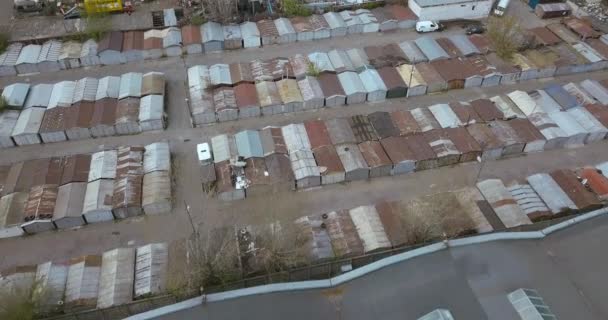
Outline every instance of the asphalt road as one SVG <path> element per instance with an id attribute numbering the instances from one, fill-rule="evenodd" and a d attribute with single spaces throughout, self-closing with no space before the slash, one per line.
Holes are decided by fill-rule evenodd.
<path id="1" fill-rule="evenodd" d="M 608 319 L 608 307 L 605 303 L 606 297 L 608 257 L 604 249 L 604 244 L 608 239 L 608 217 L 603 216 L 559 232 L 541 240 L 502 241 L 449 249 L 391 266 L 332 290 L 316 290 L 255 296 L 215 303 L 211 303 L 158 318 L 164 320 L 205 319 L 213 320 L 246 319 L 261 319 L 268 320 L 288 318 L 292 320 L 331 319 L 367 320 L 371 319 L 394 320 L 413 320 L 437 308 L 448 308 L 456 319 L 475 320 L 481 319 L 506 320 L 520 319 L 507 299 L 507 294 L 519 288 L 531 288 L 537 290 L 558 319 L 596 320 Z"/>

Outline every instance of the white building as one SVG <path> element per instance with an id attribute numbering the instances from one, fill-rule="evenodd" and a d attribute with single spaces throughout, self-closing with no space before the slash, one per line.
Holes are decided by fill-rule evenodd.
<path id="1" fill-rule="evenodd" d="M 478 19 L 487 17 L 492 9 L 493 0 L 408 0 L 408 6 L 419 18 L 419 20 L 425 20 L 442 21 L 460 19 Z"/>

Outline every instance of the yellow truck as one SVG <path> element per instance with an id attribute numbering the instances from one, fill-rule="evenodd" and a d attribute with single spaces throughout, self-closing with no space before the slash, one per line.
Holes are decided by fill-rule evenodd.
<path id="1" fill-rule="evenodd" d="M 84 3 L 85 9 L 88 14 L 104 13 L 121 12 L 123 11 L 123 4 L 122 0 L 85 0 Z"/>

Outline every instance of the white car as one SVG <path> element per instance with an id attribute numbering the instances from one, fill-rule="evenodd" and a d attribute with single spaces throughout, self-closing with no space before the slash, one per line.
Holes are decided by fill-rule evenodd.
<path id="1" fill-rule="evenodd" d="M 418 21 L 416 24 L 416 31 L 420 33 L 439 31 L 443 30 L 444 26 L 440 23 L 432 21 Z"/>

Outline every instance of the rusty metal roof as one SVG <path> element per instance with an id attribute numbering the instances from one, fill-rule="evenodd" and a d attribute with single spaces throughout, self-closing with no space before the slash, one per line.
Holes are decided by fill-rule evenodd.
<path id="1" fill-rule="evenodd" d="M 124 32 L 123 37 L 122 50 L 123 52 L 133 50 L 143 50 L 144 45 L 143 44 L 144 40 L 144 36 L 142 31 L 128 31 Z"/>
<path id="2" fill-rule="evenodd" d="M 399 135 L 404 136 L 421 133 L 421 131 L 415 119 L 409 111 L 401 110 L 395 111 L 390 113 L 392 121 L 395 126 L 399 131 Z"/>
<path id="3" fill-rule="evenodd" d="M 317 148 L 325 146 L 332 145 L 332 142 L 328 130 L 324 121 L 322 120 L 311 120 L 303 122 L 310 142 L 311 147 L 313 150 Z"/>
<path id="4" fill-rule="evenodd" d="M 197 44 L 202 44 L 202 37 L 200 31 L 200 26 L 186 25 L 181 28 L 181 31 L 182 41 L 184 45 Z"/>

